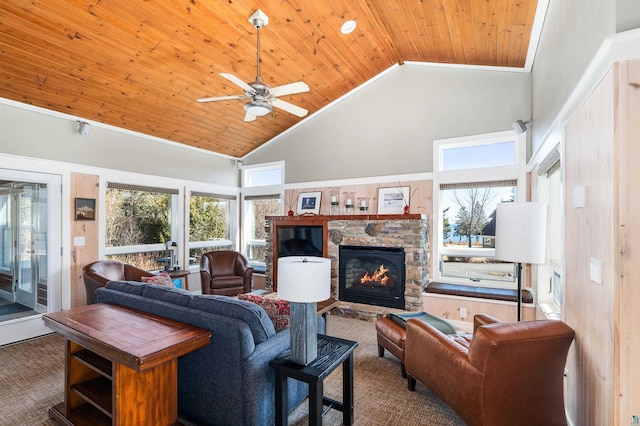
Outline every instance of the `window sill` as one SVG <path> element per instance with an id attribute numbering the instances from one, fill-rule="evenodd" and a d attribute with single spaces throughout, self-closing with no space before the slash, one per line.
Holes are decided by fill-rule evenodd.
<path id="1" fill-rule="evenodd" d="M 559 306 L 554 302 L 542 302 L 538 304 L 541 310 L 544 314 L 547 319 L 554 320 L 561 320 L 561 310 Z"/>
<path id="2" fill-rule="evenodd" d="M 436 282 L 430 282 L 426 289 L 426 293 L 440 294 L 445 295 L 457 296 L 486 299 L 514 302 L 517 302 L 517 289 L 505 289 L 486 287 L 474 286 Z M 522 301 L 525 305 L 533 303 L 533 294 L 531 290 L 527 289 L 522 289 Z"/>

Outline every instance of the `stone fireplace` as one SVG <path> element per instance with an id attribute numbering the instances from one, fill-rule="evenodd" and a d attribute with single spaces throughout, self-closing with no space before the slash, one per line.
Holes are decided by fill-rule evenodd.
<path id="1" fill-rule="evenodd" d="M 422 311 L 422 294 L 428 283 L 428 253 L 429 249 L 428 232 L 428 220 L 426 215 L 414 214 L 405 215 L 382 215 L 296 216 L 292 217 L 282 216 L 267 217 L 266 258 L 266 290 L 277 289 L 277 281 L 273 278 L 278 273 L 274 265 L 274 253 L 277 264 L 277 226 L 295 226 L 296 222 L 301 225 L 320 224 L 324 227 L 323 256 L 332 259 L 332 269 L 331 296 L 338 300 L 344 300 L 340 292 L 339 280 L 341 263 L 340 246 L 401 249 L 404 256 L 403 306 L 397 305 L 401 310 Z"/>

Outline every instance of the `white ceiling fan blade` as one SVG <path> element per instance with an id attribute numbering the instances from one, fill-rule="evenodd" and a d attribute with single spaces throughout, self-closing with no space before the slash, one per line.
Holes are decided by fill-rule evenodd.
<path id="1" fill-rule="evenodd" d="M 303 117 L 307 115 L 308 111 L 307 110 L 287 102 L 279 99 L 276 99 L 271 102 L 273 106 L 284 110 L 299 117 Z"/>
<path id="2" fill-rule="evenodd" d="M 247 112 L 244 119 L 245 122 L 249 122 L 254 121 L 256 120 L 256 116 L 253 115 L 248 112 Z"/>
<path id="3" fill-rule="evenodd" d="M 248 97 L 244 95 L 236 95 L 234 96 L 227 96 L 213 97 L 197 99 L 197 102 L 203 103 L 208 102 L 220 101 L 225 100 L 232 100 L 245 99 Z"/>
<path id="4" fill-rule="evenodd" d="M 292 83 L 268 89 L 270 94 L 275 97 L 305 92 L 310 91 L 309 87 L 306 83 L 302 82 L 295 82 L 297 83 Z"/>
<path id="5" fill-rule="evenodd" d="M 255 89 L 247 83 L 243 81 L 237 77 L 231 74 L 225 73 L 220 73 L 221 76 L 228 80 L 237 85 L 247 92 L 251 92 L 251 93 L 255 92 Z"/>

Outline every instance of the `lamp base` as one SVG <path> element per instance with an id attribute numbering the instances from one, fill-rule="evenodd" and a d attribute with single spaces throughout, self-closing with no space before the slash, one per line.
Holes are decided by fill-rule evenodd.
<path id="1" fill-rule="evenodd" d="M 290 302 L 290 361 L 300 365 L 307 365 L 317 358 L 317 315 L 316 302 L 308 303 Z"/>

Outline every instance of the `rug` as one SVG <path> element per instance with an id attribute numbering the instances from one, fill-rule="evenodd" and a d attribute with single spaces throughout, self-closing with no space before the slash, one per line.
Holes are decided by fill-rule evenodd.
<path id="1" fill-rule="evenodd" d="M 327 334 L 360 342 L 354 354 L 354 377 L 355 425 L 380 426 L 401 426 L 418 425 L 441 426 L 461 426 L 465 424 L 454 412 L 427 388 L 418 382 L 415 393 L 408 390 L 406 380 L 401 377 L 399 360 L 387 352 L 381 359 L 377 354 L 375 323 L 361 320 L 329 315 L 327 319 Z M 4 402 L 0 415 L 0 425 L 56 426 L 55 422 L 48 418 L 47 408 L 64 401 L 64 339 L 58 333 L 0 348 L 0 401 Z M 324 382 L 325 395 L 338 401 L 342 400 L 342 368 L 338 367 Z M 308 404 L 305 400 L 289 414 L 289 425 L 300 426 L 308 425 Z M 342 425 L 342 413 L 331 408 L 323 418 L 323 425 Z M 194 425 L 185 420 L 184 425 Z"/>

